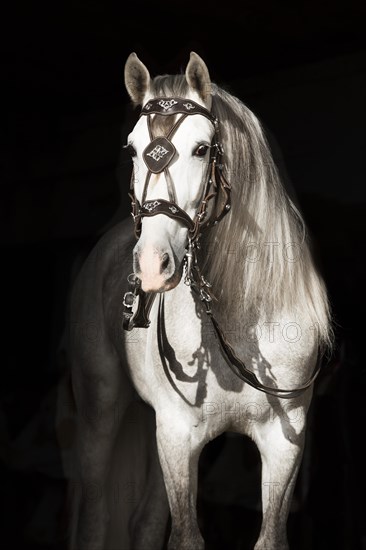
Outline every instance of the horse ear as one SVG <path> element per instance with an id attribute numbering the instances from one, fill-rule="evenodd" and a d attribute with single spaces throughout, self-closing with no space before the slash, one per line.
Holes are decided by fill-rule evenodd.
<path id="1" fill-rule="evenodd" d="M 211 103 L 211 82 L 209 72 L 205 63 L 199 55 L 194 52 L 190 52 L 190 59 L 186 68 L 185 76 L 188 83 L 191 88 L 198 93 L 202 100 L 203 99 L 205 103 Z"/>
<path id="2" fill-rule="evenodd" d="M 150 87 L 150 75 L 148 70 L 144 64 L 140 60 L 134 52 L 129 55 L 129 56 L 126 62 L 124 70 L 124 74 L 125 86 L 130 97 L 135 105 L 142 105 L 145 97 Z"/>

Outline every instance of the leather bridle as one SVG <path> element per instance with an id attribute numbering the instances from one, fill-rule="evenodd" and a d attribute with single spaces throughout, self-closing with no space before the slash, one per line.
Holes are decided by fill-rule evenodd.
<path id="1" fill-rule="evenodd" d="M 141 110 L 140 117 L 146 116 L 149 134 L 151 140 L 143 152 L 143 159 L 148 169 L 143 189 L 141 204 L 136 198 L 134 188 L 134 174 L 132 174 L 130 192 L 136 237 L 140 236 L 142 218 L 162 214 L 176 220 L 187 227 L 189 232 L 189 238 L 194 242 L 198 237 L 200 230 L 219 222 L 230 209 L 230 186 L 223 174 L 223 167 L 221 160 L 223 152 L 218 135 L 218 120 L 211 112 L 194 101 L 180 98 L 158 98 L 149 101 Z M 176 150 L 171 140 L 178 129 L 187 117 L 200 114 L 205 117 L 213 124 L 215 132 L 211 143 L 207 177 L 199 207 L 193 220 L 177 203 L 176 193 L 169 167 L 176 154 Z M 152 174 L 158 174 L 164 172 L 167 185 L 169 201 L 159 198 L 152 200 L 146 201 L 149 183 Z M 153 114 L 167 116 L 181 115 L 175 122 L 165 136 L 153 137 L 152 128 L 152 118 Z M 207 219 L 207 210 L 209 203 L 213 198 L 215 203 L 212 215 Z"/>
<path id="2" fill-rule="evenodd" d="M 131 177 L 130 194 L 136 238 L 140 238 L 142 218 L 163 214 L 186 226 L 188 230 L 187 252 L 184 259 L 185 273 L 184 281 L 201 300 L 211 321 L 222 350 L 224 358 L 231 369 L 239 378 L 261 392 L 280 398 L 296 398 L 312 385 L 320 370 L 321 357 L 320 356 L 311 378 L 304 384 L 294 389 L 284 389 L 266 386 L 245 365 L 236 355 L 219 324 L 213 315 L 211 307 L 212 297 L 211 286 L 201 274 L 197 260 L 197 251 L 202 230 L 217 224 L 230 210 L 230 198 L 231 186 L 224 177 L 222 159 L 224 152 L 219 139 L 219 121 L 209 110 L 191 100 L 174 97 L 163 97 L 149 100 L 141 110 L 140 117 L 146 115 L 150 141 L 143 153 L 143 158 L 148 170 L 143 189 L 141 204 L 136 198 L 134 186 L 134 173 Z M 213 124 L 215 130 L 210 147 L 210 159 L 200 204 L 193 219 L 177 204 L 175 187 L 168 167 L 177 153 L 171 140 L 177 130 L 187 117 L 193 115 L 203 115 Z M 135 328 L 148 328 L 150 324 L 149 315 L 156 293 L 145 293 L 141 287 L 141 282 L 134 273 L 128 276 L 129 290 L 123 296 L 123 329 L 128 330 Z M 167 185 L 169 200 L 159 198 L 146 200 L 151 175 L 164 172 Z M 174 122 L 166 136 L 153 137 L 151 115 L 173 116 L 178 114 L 182 115 Z M 162 325 L 164 295 L 160 293 L 160 300 L 158 318 L 158 327 Z M 137 311 L 133 314 L 132 309 L 138 296 Z M 164 352 L 158 335 L 160 354 Z M 208 206 L 211 201 L 213 205 L 208 217 Z"/>

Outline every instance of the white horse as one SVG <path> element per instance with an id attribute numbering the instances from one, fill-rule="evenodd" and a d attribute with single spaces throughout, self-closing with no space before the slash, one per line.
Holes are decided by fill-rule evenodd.
<path id="1" fill-rule="evenodd" d="M 237 432 L 251 437 L 259 449 L 262 465 L 262 527 L 254 549 L 288 549 L 286 525 L 293 490 L 302 455 L 307 414 L 317 360 L 331 344 L 332 334 L 326 289 L 313 262 L 301 216 L 282 185 L 258 119 L 241 101 L 211 82 L 206 64 L 193 51 L 184 75 L 150 77 L 148 70 L 133 52 L 125 64 L 125 85 L 134 105 L 144 107 L 126 145 L 133 159 L 131 190 L 134 219 L 120 223 L 106 233 L 83 265 L 72 292 L 70 318 L 70 350 L 73 390 L 78 413 L 77 446 L 80 485 L 100 487 L 106 486 L 117 434 L 135 391 L 154 411 L 146 488 L 130 522 L 131 534 L 129 549 L 159 550 L 163 547 L 167 515 L 172 514 L 168 550 L 203 550 L 204 541 L 197 523 L 196 505 L 198 460 L 204 445 L 224 432 Z M 71 547 L 80 550 L 108 550 L 108 504 L 103 492 L 96 498 L 87 498 L 83 490 L 75 506 Z M 95 338 L 82 337 L 84 327 L 93 327 Z M 161 470 L 170 508 L 159 480 Z"/>

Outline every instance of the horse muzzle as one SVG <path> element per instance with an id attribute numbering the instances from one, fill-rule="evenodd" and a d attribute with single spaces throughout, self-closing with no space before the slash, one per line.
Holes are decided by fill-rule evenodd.
<path id="1" fill-rule="evenodd" d="M 141 281 L 141 287 L 144 292 L 164 292 L 172 289 L 177 286 L 180 281 L 182 274 L 182 263 L 180 263 L 171 249 L 159 249 L 155 246 L 147 244 L 141 248 L 138 243 L 134 250 L 133 258 L 134 264 L 134 271 L 136 275 Z"/>

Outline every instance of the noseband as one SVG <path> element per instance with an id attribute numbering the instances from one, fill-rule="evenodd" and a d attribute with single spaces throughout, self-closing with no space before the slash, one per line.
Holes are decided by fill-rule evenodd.
<path id="1" fill-rule="evenodd" d="M 158 98 L 149 101 L 142 109 L 140 116 L 146 116 L 149 131 L 150 141 L 143 153 L 143 158 L 148 170 L 144 185 L 141 203 L 136 199 L 134 188 L 134 176 L 132 172 L 130 193 L 136 238 L 140 238 L 142 218 L 162 214 L 174 219 L 188 228 L 188 244 L 185 259 L 185 277 L 184 281 L 201 300 L 210 318 L 225 359 L 229 367 L 241 380 L 260 391 L 279 398 L 288 399 L 298 397 L 313 384 L 320 370 L 321 355 L 309 380 L 295 389 L 284 389 L 266 386 L 245 365 L 237 356 L 211 310 L 212 295 L 210 290 L 211 286 L 202 275 L 198 266 L 196 250 L 199 246 L 199 239 L 201 230 L 216 224 L 229 212 L 231 187 L 224 177 L 222 159 L 223 151 L 219 138 L 219 123 L 216 117 L 207 109 L 191 100 L 176 98 Z M 177 130 L 187 117 L 194 115 L 203 115 L 213 124 L 215 130 L 211 145 L 211 152 L 208 170 L 200 204 L 193 220 L 177 203 L 175 189 L 169 167 L 176 154 L 176 150 L 171 140 Z M 147 328 L 150 324 L 149 315 L 156 293 L 145 293 L 141 288 L 141 281 L 133 274 L 127 278 L 131 288 L 123 296 L 123 326 L 125 330 L 131 330 L 136 327 Z M 159 174 L 164 172 L 167 184 L 169 200 L 159 198 L 146 201 L 151 174 Z M 153 114 L 166 116 L 183 115 L 175 121 L 166 136 L 153 137 L 151 123 Z M 164 322 L 164 294 L 160 295 L 158 319 L 158 341 L 159 349 L 163 362 L 165 354 L 160 332 Z M 214 199 L 214 206 L 208 218 L 207 213 L 208 202 Z M 138 295 L 138 306 L 135 314 L 131 311 Z M 184 399 L 170 378 L 170 382 Z"/>
<path id="2" fill-rule="evenodd" d="M 223 152 L 219 137 L 219 126 L 217 118 L 208 110 L 194 101 L 180 98 L 158 98 L 149 101 L 141 110 L 140 117 L 146 116 L 149 135 L 151 140 L 143 152 L 143 158 L 148 170 L 145 181 L 142 195 L 141 204 L 136 198 L 134 188 L 134 173 L 131 178 L 130 196 L 132 203 L 132 211 L 135 227 L 135 233 L 138 239 L 141 232 L 141 225 L 143 217 L 149 217 L 162 214 L 176 220 L 187 227 L 190 241 L 195 241 L 199 236 L 201 229 L 209 227 L 219 222 L 230 209 L 230 186 L 224 177 L 222 160 Z M 188 116 L 199 115 L 206 117 L 213 124 L 215 132 L 210 147 L 210 160 L 208 166 L 206 179 L 200 204 L 193 219 L 178 205 L 174 183 L 169 170 L 171 164 L 176 155 L 176 150 L 172 140 L 177 130 Z M 169 200 L 158 198 L 146 201 L 151 174 L 159 174 L 164 172 L 167 185 Z M 152 115 L 174 116 L 181 115 L 175 122 L 165 136 L 153 137 L 152 128 Z M 211 214 L 207 219 L 208 203 L 214 199 L 214 205 Z"/>

